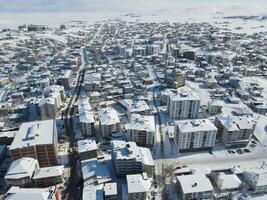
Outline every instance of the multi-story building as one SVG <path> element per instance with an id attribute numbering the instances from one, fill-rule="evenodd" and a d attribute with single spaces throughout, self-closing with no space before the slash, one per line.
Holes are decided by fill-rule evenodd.
<path id="1" fill-rule="evenodd" d="M 37 104 L 35 104 L 36 106 L 37 113 L 38 117 L 40 120 L 55 119 L 57 114 L 56 102 L 54 98 L 44 98 L 40 99 L 37 99 Z"/>
<path id="2" fill-rule="evenodd" d="M 262 168 L 260 169 L 258 169 L 246 171 L 243 173 L 243 177 L 246 183 L 250 186 L 252 190 L 252 194 L 255 195 L 267 193 L 267 174 L 266 169 Z"/>
<path id="3" fill-rule="evenodd" d="M 124 176 L 128 174 L 133 174 L 145 172 L 151 177 L 153 173 L 154 166 L 155 164 L 151 154 L 150 150 L 147 148 L 138 147 L 135 142 L 128 142 L 116 140 L 115 140 L 111 142 L 112 150 L 112 160 L 115 167 L 116 172 L 118 176 Z"/>
<path id="4" fill-rule="evenodd" d="M 226 147 L 243 147 L 247 145 L 252 134 L 253 134 L 255 127 L 256 123 L 255 122 L 251 116 L 233 116 L 219 115 L 221 116 L 216 116 L 215 123 L 215 124 L 218 129 L 218 135 L 221 141 L 224 145 Z"/>
<path id="5" fill-rule="evenodd" d="M 167 105 L 168 111 L 170 118 L 175 119 L 192 119 L 197 118 L 200 106 L 200 101 L 199 97 L 188 88 L 183 87 L 176 90 L 172 93 L 170 93 L 167 99 Z"/>
<path id="6" fill-rule="evenodd" d="M 195 175 L 176 176 L 177 182 L 178 191 L 179 191 L 183 200 L 193 200 L 191 199 L 200 200 L 213 200 L 213 187 L 209 179 L 203 174 L 193 174 Z"/>
<path id="7" fill-rule="evenodd" d="M 84 85 L 85 91 L 90 91 L 90 92 L 94 91 L 98 91 L 100 90 L 101 82 L 101 74 L 99 73 L 94 73 L 89 71 L 85 73 L 84 81 Z"/>
<path id="8" fill-rule="evenodd" d="M 58 141 L 56 125 L 54 120 L 46 120 L 44 121 L 39 121 L 22 123 L 9 149 L 13 159 L 15 160 L 19 158 L 26 157 L 36 158 L 38 160 L 40 167 L 54 166 L 57 165 L 57 149 Z"/>
<path id="9" fill-rule="evenodd" d="M 105 183 L 103 190 L 104 190 L 104 194 L 105 200 L 117 200 L 118 198 L 117 187 L 117 183 Z"/>
<path id="10" fill-rule="evenodd" d="M 139 145 L 144 146 L 152 146 L 154 143 L 154 135 L 156 130 L 154 116 L 142 115 L 136 114 L 132 114 L 130 124 L 127 124 L 126 128 L 127 132 L 128 139 L 135 142 Z"/>
<path id="11" fill-rule="evenodd" d="M 5 176 L 5 180 L 8 186 L 17 186 L 21 187 L 30 186 L 32 182 L 32 176 L 34 175 L 35 169 L 36 171 L 39 167 L 38 161 L 36 159 L 27 157 L 23 157 L 12 162 Z"/>
<path id="12" fill-rule="evenodd" d="M 58 82 L 58 84 L 63 86 L 65 89 L 69 89 L 71 85 L 71 81 L 72 71 L 70 70 L 66 70 L 64 74 L 63 75 L 59 77 Z"/>
<path id="13" fill-rule="evenodd" d="M 57 187 L 55 186 L 47 188 L 21 188 L 13 186 L 7 192 L 4 197 L 4 200 L 8 200 L 29 199 L 48 200 L 60 200 L 60 193 Z"/>
<path id="14" fill-rule="evenodd" d="M 128 200 L 146 200 L 148 197 L 148 193 L 151 186 L 151 182 L 148 178 L 146 173 L 141 173 L 143 174 L 137 174 L 127 175 L 126 177 L 127 181 L 128 193 Z"/>
<path id="15" fill-rule="evenodd" d="M 79 105 L 78 106 L 79 115 L 80 127 L 82 135 L 86 136 L 90 136 L 94 135 L 94 126 L 95 122 L 93 110 L 92 112 L 89 102 L 85 101 L 84 101 Z"/>
<path id="16" fill-rule="evenodd" d="M 59 165 L 59 166 L 46 167 L 37 169 L 35 172 L 33 177 L 32 178 L 35 187 L 46 187 L 50 186 L 55 185 L 62 182 L 63 181 L 64 171 L 64 167 L 63 165 Z"/>
<path id="17" fill-rule="evenodd" d="M 166 70 L 165 75 L 165 82 L 172 87 L 177 89 L 178 88 L 185 86 L 185 84 L 186 74 L 180 70 L 173 68 L 175 69 L 170 69 Z"/>
<path id="18" fill-rule="evenodd" d="M 211 149 L 214 147 L 216 139 L 217 129 L 213 123 L 210 120 L 206 119 L 201 119 L 197 120 L 187 120 L 177 121 L 175 130 L 176 134 L 177 144 L 178 151 L 182 152 L 185 151 L 191 151 L 204 150 Z"/>
<path id="19" fill-rule="evenodd" d="M 79 140 L 78 143 L 78 151 L 80 159 L 81 161 L 86 160 L 94 158 L 98 157 L 97 156 L 97 145 L 95 141 L 93 140 L 85 139 L 87 140 Z"/>
<path id="20" fill-rule="evenodd" d="M 102 136 L 105 138 L 111 137 L 113 133 L 116 133 L 120 131 L 120 121 L 116 111 L 112 108 L 104 108 L 99 111 L 99 114 L 100 128 Z"/>

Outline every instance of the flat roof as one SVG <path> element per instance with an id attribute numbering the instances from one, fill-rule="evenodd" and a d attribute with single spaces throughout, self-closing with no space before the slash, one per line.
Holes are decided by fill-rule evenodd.
<path id="1" fill-rule="evenodd" d="M 179 129 L 182 133 L 189 132 L 206 131 L 216 131 L 218 130 L 214 124 L 208 119 L 196 119 L 194 120 L 187 120 L 175 121 Z"/>
<path id="2" fill-rule="evenodd" d="M 105 183 L 104 188 L 104 192 L 105 196 L 117 195 L 117 183 L 113 182 L 114 183 Z"/>
<path id="3" fill-rule="evenodd" d="M 8 191 L 5 196 L 5 200 L 27 200 L 32 199 L 45 200 L 49 199 L 49 197 L 53 196 L 55 191 L 55 187 L 45 188 L 21 188 L 13 186 L 8 190 Z"/>
<path id="4" fill-rule="evenodd" d="M 148 192 L 151 186 L 151 181 L 144 175 L 147 173 L 142 173 L 144 174 L 138 174 L 126 175 L 128 189 L 128 193 L 130 194 L 133 193 L 137 193 Z"/>
<path id="5" fill-rule="evenodd" d="M 154 116 L 146 115 L 134 114 L 133 113 L 131 117 L 131 121 L 130 123 L 127 127 L 127 129 L 137 130 L 144 131 L 142 130 L 149 132 L 155 132 L 156 128 L 155 125 L 155 121 Z"/>
<path id="6" fill-rule="evenodd" d="M 5 179 L 17 179 L 25 177 L 30 177 L 33 175 L 35 168 L 35 167 L 38 163 L 38 161 L 36 159 L 27 157 L 23 157 L 13 161 L 10 166 L 5 176 Z"/>
<path id="7" fill-rule="evenodd" d="M 34 174 L 33 179 L 39 179 L 53 177 L 62 176 L 64 171 L 64 166 L 62 165 L 58 166 L 56 166 L 40 168 L 36 170 Z"/>
<path id="8" fill-rule="evenodd" d="M 177 179 L 180 183 L 182 190 L 184 194 L 196 193 L 200 192 L 213 191 L 213 187 L 209 179 L 203 174 L 194 174 L 194 175 L 176 176 Z"/>
<path id="9" fill-rule="evenodd" d="M 9 149 L 14 149 L 27 147 L 32 146 L 40 145 L 53 144 L 55 143 L 54 139 L 55 139 L 56 130 L 55 125 L 55 120 L 46 120 L 44 121 L 28 122 L 22 123 Z"/>
<path id="10" fill-rule="evenodd" d="M 97 150 L 97 145 L 95 140 L 86 139 L 84 140 L 79 140 L 78 143 L 78 152 L 81 153 L 90 151 Z"/>
<path id="11" fill-rule="evenodd" d="M 115 109 L 108 107 L 109 108 L 104 108 L 99 111 L 99 118 L 101 125 L 111 125 L 115 124 L 120 123 L 120 121 L 116 111 L 115 110 Z"/>

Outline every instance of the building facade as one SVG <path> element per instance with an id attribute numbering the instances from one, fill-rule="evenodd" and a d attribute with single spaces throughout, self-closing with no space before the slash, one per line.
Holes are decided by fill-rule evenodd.
<path id="1" fill-rule="evenodd" d="M 209 150 L 213 148 L 215 144 L 217 132 L 217 129 L 211 121 L 207 119 L 201 119 L 197 120 L 189 120 L 177 121 L 175 130 L 176 134 L 177 146 L 179 152 L 187 151 L 208 150 Z"/>

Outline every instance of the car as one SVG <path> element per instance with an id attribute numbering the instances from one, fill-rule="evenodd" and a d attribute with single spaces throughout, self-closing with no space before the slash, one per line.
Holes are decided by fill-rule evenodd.
<path id="1" fill-rule="evenodd" d="M 244 152 L 247 153 L 252 152 L 248 149 L 246 148 L 245 147 Z"/>
<path id="2" fill-rule="evenodd" d="M 244 153 L 242 149 L 238 149 L 235 151 L 239 154 L 243 154 Z"/>

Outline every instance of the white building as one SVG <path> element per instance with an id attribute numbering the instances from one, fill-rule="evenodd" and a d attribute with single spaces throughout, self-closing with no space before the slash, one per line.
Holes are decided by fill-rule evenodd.
<path id="1" fill-rule="evenodd" d="M 13 186 L 18 186 L 23 187 L 28 186 L 31 184 L 31 180 L 34 173 L 37 168 L 38 170 L 39 166 L 38 162 L 36 159 L 27 157 L 23 157 L 12 162 L 5 176 L 5 180 L 8 185 Z"/>
<path id="2" fill-rule="evenodd" d="M 47 188 L 21 188 L 13 186 L 7 192 L 4 197 L 4 200 L 30 200 L 28 199 L 37 200 L 56 200 L 60 199 L 60 194 L 58 188 L 55 186 Z"/>
<path id="3" fill-rule="evenodd" d="M 255 122 L 251 116 L 231 116 L 219 115 L 221 116 L 216 116 L 215 123 L 218 129 L 218 134 L 222 143 L 227 147 L 243 147 L 247 145 L 252 134 L 253 134 L 255 127 L 256 123 Z"/>
<path id="4" fill-rule="evenodd" d="M 111 137 L 113 133 L 116 133 L 120 131 L 120 121 L 116 111 L 112 108 L 104 108 L 99 111 L 99 115 L 100 127 L 101 133 L 104 138 Z"/>
<path id="5" fill-rule="evenodd" d="M 178 89 L 172 93 L 170 93 L 167 99 L 167 105 L 168 111 L 170 118 L 175 119 L 192 119 L 197 118 L 200 106 L 200 101 L 199 97 L 188 88 L 184 87 Z"/>
<path id="6" fill-rule="evenodd" d="M 124 176 L 128 174 L 133 174 L 145 172 L 151 177 L 153 173 L 154 166 L 155 164 L 151 154 L 150 150 L 147 148 L 138 147 L 135 142 L 128 142 L 116 140 L 115 140 L 111 142 L 112 150 L 112 160 L 114 164 L 116 172 L 118 176 Z"/>
<path id="7" fill-rule="evenodd" d="M 118 183 L 105 183 L 104 188 L 103 187 L 104 192 L 105 200 L 116 200 L 118 199 L 117 184 Z"/>
<path id="8" fill-rule="evenodd" d="M 97 157 L 97 146 L 95 141 L 93 140 L 85 139 L 87 140 L 79 140 L 78 143 L 78 151 L 80 159 L 81 160 L 85 160 L 95 158 Z"/>
<path id="9" fill-rule="evenodd" d="M 266 169 L 263 168 L 263 169 L 250 170 L 244 171 L 243 176 L 245 181 L 252 189 L 252 194 L 254 194 L 254 195 L 267 193 L 267 173 Z"/>
<path id="10" fill-rule="evenodd" d="M 93 73 L 89 71 L 85 73 L 84 80 L 84 85 L 85 91 L 98 91 L 100 90 L 101 82 L 101 74 L 99 73 Z"/>
<path id="11" fill-rule="evenodd" d="M 127 132 L 128 139 L 135 142 L 139 145 L 143 145 L 142 146 L 146 145 L 150 146 L 154 144 L 154 135 L 156 130 L 155 125 L 155 121 L 154 116 L 142 115 L 136 114 L 132 114 L 130 124 L 127 124 L 126 128 Z"/>
<path id="12" fill-rule="evenodd" d="M 177 142 L 177 147 L 179 152 L 188 151 L 193 151 L 200 150 L 211 149 L 214 147 L 216 139 L 217 129 L 213 123 L 208 119 L 199 119 L 197 120 L 188 120 L 176 121 L 176 126 L 175 130 Z"/>
<path id="13" fill-rule="evenodd" d="M 144 200 L 148 199 L 148 192 L 151 186 L 151 182 L 148 178 L 146 173 L 141 173 L 143 174 L 137 174 L 127 175 L 126 177 L 127 181 L 128 193 L 128 200 Z"/>
<path id="14" fill-rule="evenodd" d="M 94 126 L 95 122 L 93 110 L 92 112 L 90 105 L 88 101 L 82 101 L 78 106 L 79 115 L 80 127 L 82 135 L 86 136 L 90 136 L 94 135 Z"/>
<path id="15" fill-rule="evenodd" d="M 213 200 L 213 187 L 209 179 L 203 174 L 193 174 L 195 175 L 176 176 L 177 181 L 177 185 L 178 189 L 180 192 L 183 200 L 193 200 L 191 199 L 200 200 Z"/>

